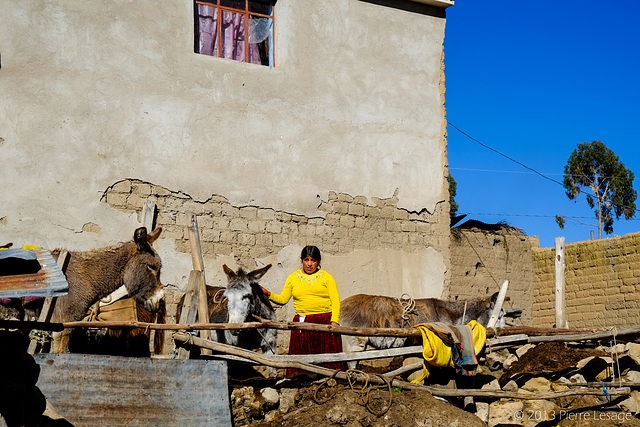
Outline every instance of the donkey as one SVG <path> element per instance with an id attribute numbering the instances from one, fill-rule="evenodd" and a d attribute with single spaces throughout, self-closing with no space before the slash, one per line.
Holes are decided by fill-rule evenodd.
<path id="1" fill-rule="evenodd" d="M 126 328 L 112 329 L 100 327 L 100 321 L 119 320 L 128 320 L 132 317 L 139 322 L 152 323 L 166 323 L 166 305 L 164 299 L 160 301 L 158 310 L 154 312 L 149 311 L 144 305 L 132 298 L 125 298 L 118 301 L 123 303 L 112 311 L 107 311 L 103 308 L 95 308 L 99 305 L 95 303 L 90 314 L 96 316 L 95 328 L 76 328 L 72 331 L 69 342 L 69 351 L 74 353 L 97 354 L 136 357 L 150 357 L 152 349 L 154 354 L 161 354 L 164 346 L 164 331 L 158 330 L 152 336 L 151 331 L 139 328 Z M 93 310 L 97 310 L 97 315 Z"/>
<path id="2" fill-rule="evenodd" d="M 222 287 L 206 286 L 207 299 L 210 323 L 242 323 L 255 321 L 254 315 L 269 320 L 276 321 L 275 311 L 267 297 L 263 293 L 258 282 L 263 275 L 271 268 L 271 264 L 247 273 L 241 268 L 235 272 L 225 264 L 223 268 L 228 280 L 228 287 Z M 257 329 L 233 330 L 216 330 L 213 339 L 219 342 L 251 350 L 259 348 L 266 354 L 275 354 L 277 331 L 266 327 Z M 179 319 L 184 301 L 184 295 L 179 302 L 177 315 Z"/>
<path id="3" fill-rule="evenodd" d="M 149 234 L 144 226 L 134 231 L 133 240 L 108 247 L 82 252 L 70 251 L 65 273 L 69 287 L 68 294 L 57 298 L 51 322 L 63 322 L 78 321 L 83 318 L 91 306 L 123 285 L 131 296 L 151 311 L 156 311 L 164 297 L 163 285 L 160 280 L 161 259 L 151 245 L 160 235 L 162 228 L 158 227 Z M 68 352 L 70 330 L 65 328 L 65 332 L 55 332 L 52 353 Z M 56 261 L 60 254 L 61 249 L 57 249 L 51 252 Z"/>
<path id="4" fill-rule="evenodd" d="M 456 326 L 466 324 L 472 319 L 486 327 L 489 320 L 498 295 L 497 291 L 493 296 L 476 298 L 466 300 L 448 301 L 434 298 L 414 299 L 415 306 L 408 310 L 404 308 L 401 300 L 386 296 L 360 294 L 349 297 L 341 302 L 341 326 L 364 328 L 409 328 L 421 323 L 439 322 Z M 343 346 L 346 352 L 363 351 L 367 345 L 380 349 L 394 348 L 409 345 L 410 340 L 405 337 L 394 337 L 372 336 L 367 337 L 363 340 L 353 336 L 343 335 Z M 502 312 L 495 326 L 504 326 L 504 312 Z M 349 367 L 353 369 L 358 362 L 349 362 Z"/>
<path id="5" fill-rule="evenodd" d="M 276 321 L 275 311 L 258 283 L 259 279 L 271 268 L 271 264 L 261 268 L 245 273 L 241 267 L 236 273 L 225 264 L 223 269 L 228 279 L 228 285 L 223 294 L 227 300 L 228 323 L 241 323 L 255 321 L 254 315 L 272 321 Z M 275 354 L 277 330 L 270 328 L 259 328 L 257 329 L 225 331 L 225 340 L 229 344 L 246 348 L 261 348 L 264 354 Z"/>

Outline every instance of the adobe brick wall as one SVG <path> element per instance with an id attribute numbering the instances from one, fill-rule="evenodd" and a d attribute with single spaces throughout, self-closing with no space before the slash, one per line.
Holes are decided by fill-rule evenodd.
<path id="1" fill-rule="evenodd" d="M 628 327 L 640 324 L 640 236 L 640 232 L 599 240 L 565 244 L 565 273 L 566 309 L 568 324 L 570 328 L 587 328 Z M 536 249 L 533 254 L 534 277 L 533 300 L 533 325 L 538 326 L 552 326 L 555 322 L 555 248 Z"/>
<path id="2" fill-rule="evenodd" d="M 254 206 L 233 206 L 224 196 L 214 195 L 204 202 L 200 202 L 183 193 L 170 191 L 160 186 L 136 180 L 125 179 L 114 184 L 103 193 L 102 201 L 119 210 L 140 214 L 145 201 L 150 197 L 155 200 L 157 208 L 156 224 L 164 229 L 162 238 L 175 239 L 177 252 L 191 253 L 188 235 L 186 212 L 190 211 L 197 215 L 202 250 L 204 258 L 222 255 L 233 255 L 239 265 L 252 266 L 256 259 L 276 253 L 286 246 L 314 244 L 322 248 L 323 252 L 334 255 L 347 254 L 355 250 L 397 249 L 409 253 L 418 253 L 431 246 L 442 254 L 444 259 L 449 259 L 449 238 L 448 203 L 439 203 L 434 214 L 426 212 L 414 213 L 397 207 L 397 197 L 383 199 L 372 197 L 370 204 L 367 197 L 329 192 L 328 199 L 320 204 L 317 217 L 310 217 Z"/>
<path id="3" fill-rule="evenodd" d="M 451 245 L 451 278 L 449 286 L 445 287 L 443 298 L 452 300 L 470 298 L 490 295 L 499 290 L 504 280 L 510 280 L 507 295 L 511 299 L 504 304 L 505 309 L 516 308 L 523 308 L 523 314 L 516 324 L 531 324 L 533 296 L 531 291 L 534 274 L 532 260 L 533 249 L 539 247 L 537 237 L 514 234 L 489 232 L 476 229 L 460 229 L 452 234 Z"/>

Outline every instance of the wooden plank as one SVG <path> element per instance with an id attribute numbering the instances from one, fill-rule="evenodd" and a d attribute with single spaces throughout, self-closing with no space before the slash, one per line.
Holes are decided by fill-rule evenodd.
<path id="1" fill-rule="evenodd" d="M 492 311 L 489 322 L 487 324 L 487 328 L 491 328 L 494 327 L 499 317 L 505 299 L 509 281 L 505 279 L 498 294 L 498 296 Z"/>
<path id="2" fill-rule="evenodd" d="M 41 322 L 50 322 L 54 307 L 55 307 L 55 297 L 46 297 L 44 301 L 38 321 Z M 67 250 L 63 248 L 60 252 L 58 256 L 57 265 L 60 270 L 64 274 L 66 267 L 69 255 Z M 37 339 L 31 339 L 28 349 L 28 353 L 33 356 L 38 349 L 39 343 Z"/>
<path id="3" fill-rule="evenodd" d="M 37 386 L 61 415 L 76 427 L 105 425 L 116 426 L 232 426 L 227 381 L 228 374 L 226 362 L 215 360 L 188 360 L 184 361 L 164 359 L 135 358 L 112 356 L 69 354 L 39 354 L 34 357 L 41 369 Z"/>
<path id="4" fill-rule="evenodd" d="M 192 253 L 192 261 L 194 269 L 201 272 L 201 277 L 196 290 L 198 297 L 198 315 L 199 321 L 204 323 L 209 321 L 209 312 L 206 291 L 206 282 L 204 268 L 204 264 L 196 215 L 191 212 L 186 212 L 188 224 L 189 239 Z M 206 340 L 210 339 L 210 332 L 207 330 L 201 330 L 199 334 L 201 338 Z M 211 350 L 202 348 L 201 355 L 212 355 Z"/>
<path id="5" fill-rule="evenodd" d="M 189 279 L 184 298 L 183 305 L 181 308 L 180 318 L 178 320 L 178 324 L 187 324 L 194 321 L 196 312 L 194 305 L 197 301 L 195 297 L 196 288 L 201 279 L 201 272 L 196 270 L 191 270 Z M 177 357 L 179 359 L 189 359 L 189 350 L 179 347 Z"/>
<path id="6" fill-rule="evenodd" d="M 147 199 L 143 207 L 142 216 L 142 220 L 141 222 L 144 227 L 146 227 L 149 232 L 154 229 L 154 222 L 156 207 L 155 201 L 151 199 Z"/>
<path id="7" fill-rule="evenodd" d="M 508 398 L 528 400 L 543 400 L 576 395 L 602 395 L 602 390 L 598 389 L 561 390 L 561 391 L 545 393 L 513 392 L 498 390 L 458 389 L 449 390 L 436 387 L 413 384 L 395 378 L 390 381 L 391 385 L 409 389 L 427 390 L 435 396 L 453 396 L 457 397 L 464 396 L 491 397 Z M 201 346 L 206 346 L 217 351 L 222 351 L 247 358 L 261 364 L 269 365 L 272 359 L 261 354 L 220 343 L 204 340 L 194 336 L 192 340 L 194 345 Z M 295 361 L 287 363 L 277 362 L 270 365 L 280 368 L 292 367 L 321 375 L 332 376 L 341 380 L 347 380 L 345 371 L 337 371 L 312 364 Z M 616 389 L 607 390 L 610 396 L 628 395 L 632 392 L 629 387 L 623 387 Z M 178 332 L 173 335 L 176 340 L 191 340 L 186 334 Z M 386 382 L 376 376 L 369 376 L 369 382 L 378 384 Z"/>

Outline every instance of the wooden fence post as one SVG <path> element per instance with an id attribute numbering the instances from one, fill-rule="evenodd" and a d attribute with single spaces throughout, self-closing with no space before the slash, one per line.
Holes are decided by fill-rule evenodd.
<path id="1" fill-rule="evenodd" d="M 201 247 L 196 215 L 191 212 L 186 212 L 188 225 L 189 237 L 192 255 L 192 259 L 194 270 L 201 272 L 199 283 L 196 284 L 196 289 L 195 296 L 197 299 L 198 316 L 201 323 L 209 323 L 209 313 L 206 290 L 206 282 L 204 268 L 204 264 Z M 210 340 L 210 331 L 206 330 L 201 330 L 199 335 L 203 339 Z M 212 350 L 201 348 L 201 355 L 212 355 Z"/>
<path id="2" fill-rule="evenodd" d="M 41 322 L 50 322 L 52 314 L 55 307 L 55 302 L 57 297 L 46 297 L 44 301 L 38 321 Z M 58 256 L 57 264 L 60 270 L 64 273 L 68 256 L 68 250 L 61 250 Z M 38 348 L 38 340 L 34 338 L 30 340 L 28 348 L 28 352 L 30 355 L 34 355 Z"/>
<path id="3" fill-rule="evenodd" d="M 196 290 L 201 280 L 201 271 L 195 270 L 191 270 L 190 275 L 181 310 L 180 317 L 178 320 L 178 324 L 190 324 L 195 322 L 196 313 L 196 309 L 195 305 L 197 302 Z M 181 346 L 177 352 L 177 359 L 189 359 L 189 355 L 190 351 Z M 167 334 L 171 333 L 171 331 L 167 330 Z"/>
<path id="4" fill-rule="evenodd" d="M 566 316 L 565 282 L 565 237 L 555 237 L 555 301 L 556 323 L 556 328 L 568 328 L 568 324 Z"/>

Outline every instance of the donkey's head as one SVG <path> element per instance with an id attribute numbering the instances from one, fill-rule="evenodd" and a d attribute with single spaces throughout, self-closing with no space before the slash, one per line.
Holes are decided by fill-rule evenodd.
<path id="1" fill-rule="evenodd" d="M 254 314 L 265 318 L 267 310 L 272 310 L 269 302 L 266 298 L 258 285 L 259 279 L 271 268 L 271 264 L 247 273 L 241 268 L 236 273 L 226 265 L 222 265 L 229 282 L 224 294 L 227 299 L 228 315 L 228 323 L 242 323 L 255 320 L 253 317 Z M 238 330 L 230 330 L 231 334 L 236 335 L 241 331 Z"/>
<path id="2" fill-rule="evenodd" d="M 123 274 L 123 279 L 125 287 L 130 295 L 145 306 L 148 310 L 153 311 L 157 310 L 161 301 L 164 296 L 163 286 L 160 280 L 160 274 L 162 263 L 160 257 L 151 245 L 160 235 L 162 228 L 158 227 L 148 234 L 145 227 L 141 227 L 135 230 L 133 242 L 130 246 Z"/>

